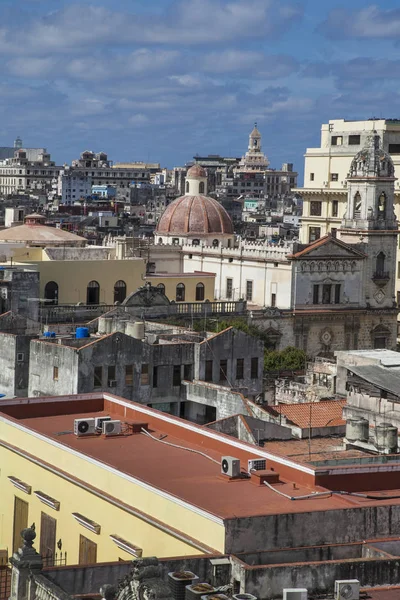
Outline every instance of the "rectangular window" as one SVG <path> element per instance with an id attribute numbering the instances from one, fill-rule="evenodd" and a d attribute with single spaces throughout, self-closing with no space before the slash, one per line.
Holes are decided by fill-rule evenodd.
<path id="1" fill-rule="evenodd" d="M 389 154 L 400 154 L 400 144 L 389 144 L 389 149 L 388 147 Z"/>
<path id="2" fill-rule="evenodd" d="M 321 216 L 322 212 L 322 202 L 318 201 L 311 201 L 310 204 L 310 215 L 313 216 Z"/>
<path id="3" fill-rule="evenodd" d="M 313 303 L 314 305 L 319 303 L 319 285 L 313 285 Z"/>
<path id="4" fill-rule="evenodd" d="M 116 378 L 116 369 L 115 365 L 111 365 L 109 366 L 108 367 L 108 386 L 112 385 L 114 384 L 110 382 L 115 382 Z"/>
<path id="5" fill-rule="evenodd" d="M 272 293 L 271 296 L 271 307 L 275 307 L 276 305 L 276 293 Z"/>
<path id="6" fill-rule="evenodd" d="M 173 386 L 176 387 L 181 385 L 181 365 L 174 365 L 173 368 Z"/>
<path id="7" fill-rule="evenodd" d="M 335 304 L 340 304 L 341 294 L 341 284 L 335 284 Z"/>
<path id="8" fill-rule="evenodd" d="M 125 365 L 125 385 L 129 385 L 129 386 L 133 385 L 133 365 Z"/>
<path id="9" fill-rule="evenodd" d="M 315 174 L 314 173 L 310 173 L 310 181 L 314 181 L 315 177 Z"/>
<path id="10" fill-rule="evenodd" d="M 98 366 L 94 367 L 94 380 L 93 387 L 96 388 L 102 387 L 102 368 L 101 366 Z"/>
<path id="11" fill-rule="evenodd" d="M 360 145 L 361 142 L 360 135 L 349 135 L 348 145 Z"/>
<path id="12" fill-rule="evenodd" d="M 338 174 L 339 173 L 331 173 L 331 178 L 329 179 L 333 182 L 337 182 L 339 177 Z"/>
<path id="13" fill-rule="evenodd" d="M 332 228 L 331 230 L 331 234 L 333 238 L 336 238 L 337 236 L 337 228 Z"/>
<path id="14" fill-rule="evenodd" d="M 213 380 L 213 361 L 211 360 L 206 360 L 205 363 L 205 381 L 212 382 Z"/>
<path id="15" fill-rule="evenodd" d="M 331 295 L 332 285 L 330 284 L 325 284 L 323 285 L 322 294 L 322 304 L 330 304 L 331 302 Z"/>
<path id="16" fill-rule="evenodd" d="M 242 358 L 236 360 L 236 379 L 238 380 L 242 380 L 244 377 L 244 359 Z"/>
<path id="17" fill-rule="evenodd" d="M 313 242 L 319 239 L 320 237 L 321 231 L 320 227 L 309 227 L 309 242 Z"/>
<path id="18" fill-rule="evenodd" d="M 17 362 L 23 362 L 24 360 L 24 353 L 17 353 Z"/>
<path id="19" fill-rule="evenodd" d="M 54 381 L 58 381 L 58 366 L 54 366 L 53 369 L 53 379 Z"/>
<path id="20" fill-rule="evenodd" d="M 253 379 L 257 379 L 258 377 L 258 365 L 259 361 L 258 357 L 253 357 L 255 358 L 251 358 L 251 378 Z"/>
<path id="21" fill-rule="evenodd" d="M 253 281 L 246 281 L 246 300 L 248 301 L 252 301 L 253 295 Z"/>
<path id="22" fill-rule="evenodd" d="M 228 360 L 224 359 L 220 361 L 219 380 L 222 381 L 226 381 L 227 377 L 227 361 Z"/>
<path id="23" fill-rule="evenodd" d="M 141 385 L 148 385 L 149 383 L 149 365 L 147 364 L 142 364 L 141 369 Z"/>
<path id="24" fill-rule="evenodd" d="M 337 217 L 338 215 L 338 200 L 333 200 L 332 205 L 332 215 L 333 217 Z"/>
<path id="25" fill-rule="evenodd" d="M 193 380 L 192 379 L 192 364 L 185 364 L 184 367 L 184 380 L 189 381 Z"/>
<path id="26" fill-rule="evenodd" d="M 343 137 L 341 136 L 331 136 L 331 145 L 335 146 L 339 146 L 343 144 Z"/>
<path id="27" fill-rule="evenodd" d="M 226 295 L 227 299 L 232 299 L 233 291 L 233 279 L 229 278 L 227 278 L 226 283 Z"/>
<path id="28" fill-rule="evenodd" d="M 158 386 L 158 367 L 156 366 L 154 367 L 153 368 L 153 388 L 157 388 Z"/>

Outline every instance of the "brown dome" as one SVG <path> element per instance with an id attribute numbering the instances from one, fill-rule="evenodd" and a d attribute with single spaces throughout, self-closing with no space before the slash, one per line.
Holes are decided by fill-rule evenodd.
<path id="1" fill-rule="evenodd" d="M 207 178 L 207 173 L 206 171 L 201 165 L 195 164 L 188 171 L 186 177 L 189 178 Z"/>
<path id="2" fill-rule="evenodd" d="M 194 234 L 198 235 L 217 234 L 233 234 L 233 227 L 232 222 L 226 210 L 222 207 L 220 203 L 210 197 L 185 195 L 176 199 L 166 209 L 160 219 L 156 229 L 156 234 L 176 234 L 181 235 Z"/>

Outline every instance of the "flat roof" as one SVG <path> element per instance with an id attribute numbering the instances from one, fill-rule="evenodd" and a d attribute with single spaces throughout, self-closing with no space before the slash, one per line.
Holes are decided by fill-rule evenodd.
<path id="1" fill-rule="evenodd" d="M 68 451 L 79 453 L 140 481 L 222 519 L 325 510 L 377 504 L 377 500 L 364 498 L 334 495 L 293 501 L 289 497 L 304 496 L 327 490 L 315 484 L 315 466 L 306 463 L 304 446 L 301 453 L 289 442 L 266 443 L 263 449 L 137 403 L 130 402 L 106 393 L 71 396 L 5 400 L 0 402 L 0 419 L 14 422 L 32 435 L 41 435 Z M 130 423 L 147 423 L 150 436 L 145 433 L 129 433 L 107 438 L 101 435 L 77 437 L 73 432 L 75 418 L 107 416 Z M 261 484 L 258 477 L 231 479 L 221 473 L 220 463 L 223 456 L 232 456 L 240 459 L 242 471 L 247 471 L 250 458 L 266 458 L 268 468 L 280 473 L 279 481 L 270 488 Z M 379 503 L 400 503 L 400 496 L 395 500 L 379 498 Z M 368 478 L 368 489 L 373 488 L 373 482 Z M 291 450 L 284 453 L 282 443 Z M 287 494 L 287 499 L 274 490 Z M 311 439 L 311 448 L 316 443 Z M 348 474 L 353 479 L 353 471 Z"/>

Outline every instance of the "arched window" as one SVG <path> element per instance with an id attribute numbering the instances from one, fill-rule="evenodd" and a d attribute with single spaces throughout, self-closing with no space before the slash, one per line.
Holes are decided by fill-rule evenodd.
<path id="1" fill-rule="evenodd" d="M 361 216 L 361 196 L 359 192 L 357 191 L 354 197 L 353 213 L 353 217 L 356 218 L 360 218 Z"/>
<path id="2" fill-rule="evenodd" d="M 87 287 L 87 299 L 86 303 L 89 305 L 94 304 L 99 304 L 100 300 L 100 286 L 98 282 L 93 280 L 94 281 L 90 281 Z"/>
<path id="3" fill-rule="evenodd" d="M 379 275 L 383 275 L 385 271 L 385 255 L 382 251 L 377 255 L 376 262 L 376 274 Z"/>
<path id="4" fill-rule="evenodd" d="M 57 305 L 58 303 L 58 292 L 59 290 L 57 282 L 51 281 L 46 284 L 44 291 L 44 298 L 49 302 L 46 302 L 46 304 L 51 305 Z"/>
<path id="5" fill-rule="evenodd" d="M 378 203 L 378 219 L 385 219 L 386 215 L 386 195 L 383 191 L 379 196 Z"/>
<path id="6" fill-rule="evenodd" d="M 216 239 L 214 239 L 212 243 L 213 247 L 218 247 L 219 245 L 219 241 Z"/>
<path id="7" fill-rule="evenodd" d="M 176 300 L 177 302 L 181 302 L 185 301 L 185 286 L 183 283 L 179 283 L 176 287 Z"/>
<path id="8" fill-rule="evenodd" d="M 163 241 L 161 237 L 158 239 L 158 243 L 161 244 L 163 243 Z"/>
<path id="9" fill-rule="evenodd" d="M 186 193 L 189 193 L 189 183 L 187 180 L 186 185 Z"/>
<path id="10" fill-rule="evenodd" d="M 200 240 L 198 239 L 193 239 L 192 244 L 194 246 L 198 246 L 200 244 Z"/>
<path id="11" fill-rule="evenodd" d="M 158 283 L 156 287 L 164 294 L 165 294 L 165 285 L 162 283 Z"/>
<path id="12" fill-rule="evenodd" d="M 119 280 L 115 283 L 114 288 L 114 303 L 117 302 L 121 303 L 125 300 L 126 296 L 126 284 L 123 280 Z"/>
<path id="13" fill-rule="evenodd" d="M 205 192 L 205 186 L 204 182 L 200 182 L 199 187 L 199 193 L 202 194 Z"/>
<path id="14" fill-rule="evenodd" d="M 196 301 L 204 301 L 205 291 L 205 287 L 203 283 L 199 282 L 196 286 L 196 298 L 195 296 Z"/>

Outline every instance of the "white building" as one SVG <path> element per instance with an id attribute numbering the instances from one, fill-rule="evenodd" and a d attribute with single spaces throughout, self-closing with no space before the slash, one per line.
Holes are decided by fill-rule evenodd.
<path id="1" fill-rule="evenodd" d="M 58 179 L 58 194 L 61 198 L 61 203 L 64 204 L 69 205 L 73 204 L 80 199 L 91 195 L 92 188 L 91 177 L 87 175 L 84 171 L 77 169 L 73 169 L 67 165 L 60 173 Z"/>

